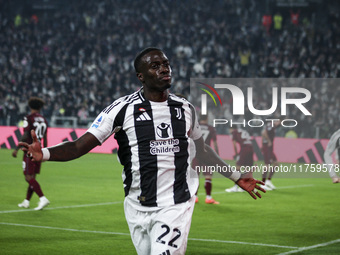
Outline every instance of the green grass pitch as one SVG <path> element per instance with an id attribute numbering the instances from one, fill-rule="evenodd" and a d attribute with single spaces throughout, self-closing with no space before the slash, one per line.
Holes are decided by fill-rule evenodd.
<path id="1" fill-rule="evenodd" d="M 41 174 L 37 178 L 46 196 L 52 203 L 42 211 L 31 210 L 37 205 L 38 197 L 33 195 L 30 209 L 23 209 L 16 207 L 25 197 L 27 186 L 22 173 L 21 162 L 22 152 L 16 159 L 12 158 L 10 150 L 2 149 L 0 153 L 0 189 L 1 193 L 0 214 L 0 254 L 52 255 L 85 254 L 136 254 L 130 238 L 123 210 L 124 197 L 121 176 L 122 167 L 118 163 L 115 155 L 91 154 L 70 162 L 49 162 L 43 163 Z M 232 186 L 232 181 L 222 178 L 213 178 L 213 197 L 221 203 L 217 205 L 208 205 L 204 203 L 204 180 L 200 178 L 199 202 L 195 207 L 188 244 L 187 254 L 198 255 L 249 254 L 340 254 L 340 235 L 339 200 L 340 184 L 332 184 L 331 178 L 274 178 L 273 183 L 279 188 L 274 191 L 269 191 L 256 201 L 244 193 L 227 194 L 224 190 Z"/>

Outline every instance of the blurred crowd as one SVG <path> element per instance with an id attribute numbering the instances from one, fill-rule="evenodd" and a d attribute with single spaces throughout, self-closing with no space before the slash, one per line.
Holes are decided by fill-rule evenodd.
<path id="1" fill-rule="evenodd" d="M 140 87 L 133 68 L 133 61 L 136 54 L 145 47 L 154 46 L 162 48 L 170 59 L 173 70 L 173 91 L 188 96 L 190 88 L 190 78 L 205 77 L 242 78 L 340 78 L 340 39 L 339 2 L 326 1 L 321 10 L 307 11 L 303 9 L 275 8 L 266 5 L 267 1 L 241 0 L 221 0 L 217 1 L 191 0 L 138 1 L 134 0 L 103 0 L 99 1 L 69 0 L 67 5 L 62 8 L 47 12 L 23 14 L 23 10 L 13 13 L 13 8 L 6 1 L 2 0 L 0 14 L 0 125 L 17 125 L 23 115 L 27 114 L 27 99 L 32 95 L 42 97 L 46 103 L 43 113 L 49 121 L 54 116 L 72 116 L 78 118 L 78 126 L 87 126 L 102 109 L 120 96 L 133 92 Z M 340 127 L 339 100 L 339 91 L 336 87 L 320 89 L 314 86 L 312 92 L 318 94 L 313 113 L 314 120 L 318 120 L 320 138 L 327 137 L 336 129 Z M 315 137 L 315 132 L 303 132 L 303 126 L 297 135 L 301 137 Z M 255 100 L 254 106 L 261 104 L 261 100 Z"/>

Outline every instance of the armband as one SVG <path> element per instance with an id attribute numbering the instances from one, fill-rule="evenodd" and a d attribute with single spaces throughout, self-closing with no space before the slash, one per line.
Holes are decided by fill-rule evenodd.
<path id="1" fill-rule="evenodd" d="M 48 149 L 47 148 L 43 148 L 42 151 L 43 156 L 42 159 L 43 163 L 45 161 L 48 161 L 50 157 L 50 153 Z"/>
<path id="2" fill-rule="evenodd" d="M 233 181 L 236 182 L 241 178 L 241 173 L 237 171 L 234 171 L 228 178 Z"/>

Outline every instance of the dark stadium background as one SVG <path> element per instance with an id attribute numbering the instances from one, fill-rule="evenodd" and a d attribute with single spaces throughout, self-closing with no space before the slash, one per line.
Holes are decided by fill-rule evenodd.
<path id="1" fill-rule="evenodd" d="M 283 78 L 338 78 L 340 74 L 340 59 L 339 52 L 340 44 L 339 1 L 303 0 L 298 1 L 278 0 L 207 1 L 203 0 L 169 1 L 105 0 L 101 1 L 69 0 L 0 0 L 0 125 L 17 126 L 22 118 L 28 111 L 26 104 L 28 98 L 33 95 L 42 97 L 47 103 L 43 111 L 52 126 L 68 127 L 76 122 L 78 127 L 86 127 L 101 110 L 115 99 L 136 90 L 139 86 L 134 72 L 132 63 L 137 52 L 148 46 L 157 46 L 164 49 L 171 61 L 174 73 L 174 92 L 188 96 L 190 77 L 198 77 L 255 78 L 260 77 Z M 328 138 L 340 126 L 339 111 L 339 89 L 335 87 L 324 89 L 313 87 L 311 92 L 320 96 L 313 109 L 314 123 L 306 123 L 318 126 L 317 137 L 314 129 L 310 132 L 297 131 L 299 137 L 317 138 Z M 275 15 L 282 16 L 282 24 L 280 29 L 274 29 Z M 265 17 L 270 16 L 273 22 L 267 29 L 263 23 Z M 292 24 L 291 13 L 298 15 L 298 24 Z"/>
<path id="2" fill-rule="evenodd" d="M 17 208 L 27 187 L 22 174 L 22 155 L 12 159 L 11 154 L 22 134 L 22 117 L 30 112 L 26 105 L 29 96 L 41 96 L 46 102 L 43 113 L 54 128 L 50 134 L 55 137 L 58 130 L 60 141 L 55 143 L 48 137 L 49 146 L 79 137 L 101 110 L 114 100 L 139 88 L 132 63 L 138 51 L 148 46 L 156 46 L 164 49 L 173 67 L 173 91 L 189 97 L 190 78 L 311 78 L 335 80 L 332 86 L 310 86 L 313 119 L 299 119 L 302 114 L 294 116 L 305 128 L 296 129 L 298 137 L 294 147 L 293 139 L 275 138 L 276 147 L 280 153 L 300 157 L 298 163 L 286 163 L 277 155 L 281 167 L 303 169 L 302 175 L 288 175 L 283 172 L 274 174 L 273 182 L 278 189 L 264 194 L 262 199 L 253 201 L 246 192 L 229 194 L 224 191 L 234 183 L 218 176 L 213 181 L 213 197 L 221 203 L 217 205 L 205 204 L 204 178 L 201 174 L 198 196 L 200 201 L 195 207 L 189 238 L 187 255 L 257 254 L 304 255 L 339 254 L 340 247 L 339 224 L 339 184 L 334 184 L 327 173 L 307 173 L 306 168 L 321 162 L 326 141 L 340 126 L 340 86 L 336 86 L 340 73 L 340 24 L 339 19 L 340 1 L 326 0 L 163 0 L 157 1 L 127 0 L 0 0 L 0 191 L 2 195 L 0 206 L 0 255 L 34 254 L 67 255 L 135 254 L 123 210 L 124 191 L 121 178 L 122 167 L 116 158 L 117 147 L 110 153 L 90 153 L 78 160 L 67 162 L 45 162 L 39 180 L 51 204 L 42 211 L 35 211 L 32 206 L 38 202 L 38 197 L 34 195 L 31 202 L 32 209 Z M 282 16 L 282 29 L 274 29 L 274 20 L 268 29 L 263 25 L 263 17 L 273 19 Z M 261 107 L 261 98 L 270 98 L 271 88 L 262 89 L 261 96 L 254 101 L 254 108 Z M 298 15 L 298 25 L 291 23 L 291 13 Z M 260 136 L 257 140 L 257 157 L 261 152 Z M 224 145 L 228 150 L 234 152 L 229 139 Z M 288 148 L 276 146 L 284 139 Z M 312 141 L 308 149 L 301 145 L 305 142 Z M 283 129 L 277 131 L 278 136 L 285 136 Z M 114 144 L 111 140 L 99 148 Z M 236 160 L 228 160 L 227 164 L 234 165 Z M 218 130 L 220 137 L 225 136 L 222 130 Z M 262 165 L 264 161 L 258 160 L 255 164 Z M 262 178 L 259 171 L 254 178 Z M 313 158 L 321 159 L 314 163 Z"/>

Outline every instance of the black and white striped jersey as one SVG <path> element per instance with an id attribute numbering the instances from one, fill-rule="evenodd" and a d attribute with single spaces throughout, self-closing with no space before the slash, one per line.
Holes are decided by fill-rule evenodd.
<path id="1" fill-rule="evenodd" d="M 120 98 L 107 107 L 100 113 L 87 132 L 91 133 L 102 143 L 114 133 L 119 146 L 118 153 L 119 161 L 124 167 L 122 176 L 126 198 L 133 202 L 137 210 L 153 210 L 157 207 L 163 207 L 184 202 L 194 195 L 198 187 L 198 174 L 189 166 L 194 155 L 194 140 L 201 138 L 201 132 L 194 108 L 188 101 L 171 93 L 165 102 L 154 102 L 144 99 L 142 89 L 133 94 Z"/>

